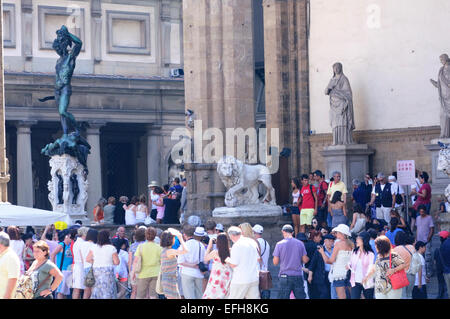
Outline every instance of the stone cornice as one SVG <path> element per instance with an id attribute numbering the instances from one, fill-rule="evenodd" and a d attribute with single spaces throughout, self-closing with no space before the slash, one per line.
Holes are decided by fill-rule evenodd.
<path id="1" fill-rule="evenodd" d="M 119 93 L 122 91 L 130 93 L 130 91 L 137 90 L 152 92 L 170 92 L 170 94 L 180 94 L 184 95 L 184 80 L 158 77 L 144 78 L 133 78 L 117 76 L 85 75 L 74 75 L 72 79 L 72 86 L 74 90 L 81 88 L 91 90 L 96 90 L 113 91 Z M 10 90 L 21 88 L 29 90 L 34 88 L 42 90 L 42 88 L 49 88 L 53 89 L 54 85 L 54 74 L 36 73 L 5 72 L 5 89 Z"/>
<path id="2" fill-rule="evenodd" d="M 354 131 L 353 136 L 356 142 L 362 142 L 366 143 L 384 141 L 384 142 L 401 141 L 417 141 L 421 140 L 429 143 L 430 139 L 438 137 L 440 132 L 439 126 L 427 126 L 425 127 L 404 128 L 392 129 L 366 130 Z M 325 133 L 323 134 L 309 135 L 309 142 L 313 145 L 331 145 L 332 141 L 332 133 Z"/>

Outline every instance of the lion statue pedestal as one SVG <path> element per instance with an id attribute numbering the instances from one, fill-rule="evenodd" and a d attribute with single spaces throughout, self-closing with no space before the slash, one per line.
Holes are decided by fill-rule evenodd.
<path id="1" fill-rule="evenodd" d="M 271 183 L 271 177 L 269 169 L 263 165 L 248 165 L 231 156 L 226 156 L 218 161 L 217 168 L 218 175 L 226 187 L 225 202 L 226 207 L 219 207 L 214 209 L 212 213 L 213 217 L 234 217 L 257 216 L 282 216 L 282 208 L 276 205 L 275 191 Z M 258 189 L 260 183 L 265 187 L 265 196 L 260 196 Z"/>

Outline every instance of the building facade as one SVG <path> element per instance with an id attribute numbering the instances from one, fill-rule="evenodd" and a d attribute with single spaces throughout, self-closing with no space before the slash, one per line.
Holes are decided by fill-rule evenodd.
<path id="1" fill-rule="evenodd" d="M 195 120 L 201 120 L 203 129 L 214 127 L 223 132 L 228 128 L 263 128 L 279 130 L 279 144 L 272 152 L 281 153 L 279 170 L 272 176 L 279 205 L 289 202 L 289 178 L 318 169 L 325 171 L 325 163 L 321 151 L 332 143 L 331 127 L 329 123 L 329 100 L 324 91 L 332 75 L 332 64 L 340 61 L 352 87 L 356 128 L 354 135 L 355 143 L 366 144 L 375 152 L 369 159 L 369 172 L 394 172 L 397 160 L 415 160 L 417 169 L 431 172 L 435 164 L 427 147 L 439 134 L 439 97 L 429 78 L 436 79 L 440 67 L 439 56 L 443 53 L 450 53 L 448 27 L 450 4 L 447 0 L 435 0 L 431 3 L 415 0 L 150 0 L 93 0 L 87 1 L 3 0 L 3 9 L 7 156 L 10 163 L 11 181 L 9 185 L 10 202 L 49 209 L 47 197 L 48 159 L 40 155 L 40 149 L 60 134 L 59 116 L 51 102 L 40 103 L 37 99 L 52 93 L 56 54 L 50 49 L 55 30 L 64 23 L 84 41 L 84 48 L 77 61 L 70 111 L 85 125 L 85 135 L 93 147 L 89 160 L 90 174 L 89 213 L 100 196 L 144 193 L 150 179 L 166 183 L 175 166 L 170 157 L 171 147 L 177 142 L 170 139 L 173 129 L 185 126 L 185 109 L 194 110 Z M 223 205 L 224 187 L 217 175 L 214 164 L 195 162 L 184 165 L 190 185 L 188 189 L 189 214 L 209 215 L 214 207 Z M 184 69 L 184 78 L 170 77 L 171 69 Z M 207 142 L 212 136 L 202 136 Z"/>
<path id="2" fill-rule="evenodd" d="M 83 41 L 83 48 L 78 58 L 72 82 L 72 93 L 69 110 L 83 126 L 83 133 L 92 147 L 88 160 L 89 199 L 87 205 L 88 217 L 100 197 L 147 194 L 148 181 L 155 180 L 164 185 L 169 180 L 171 137 L 172 129 L 185 125 L 184 107 L 184 83 L 181 77 L 171 77 L 171 69 L 182 69 L 182 8 L 180 0 L 122 0 L 53 1 L 49 0 L 5 0 L 3 4 L 5 89 L 7 155 L 10 165 L 9 201 L 20 205 L 51 209 L 48 199 L 49 159 L 40 153 L 41 149 L 61 135 L 59 115 L 53 101 L 41 103 L 38 99 L 53 94 L 55 67 L 57 56 L 51 45 L 56 36 L 55 31 L 64 25 Z"/>

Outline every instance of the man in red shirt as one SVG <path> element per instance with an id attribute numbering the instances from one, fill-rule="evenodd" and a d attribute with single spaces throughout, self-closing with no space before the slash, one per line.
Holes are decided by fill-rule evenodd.
<path id="1" fill-rule="evenodd" d="M 302 199 L 302 204 L 300 212 L 300 232 L 305 233 L 307 228 L 309 229 L 311 226 L 313 217 L 317 215 L 318 200 L 316 192 L 316 188 L 313 185 L 309 184 L 309 175 L 303 174 L 301 178 L 302 186 L 300 192 Z"/>
<path id="2" fill-rule="evenodd" d="M 317 191 L 318 207 L 317 217 L 319 225 L 323 227 L 327 227 L 327 194 L 328 186 L 327 182 L 325 182 L 323 173 L 319 170 L 314 171 L 314 177 L 315 181 L 319 184 Z"/>

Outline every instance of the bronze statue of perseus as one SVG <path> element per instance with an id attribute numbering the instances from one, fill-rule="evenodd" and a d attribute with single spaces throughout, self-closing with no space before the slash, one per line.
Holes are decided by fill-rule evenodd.
<path id="1" fill-rule="evenodd" d="M 82 42 L 79 38 L 68 31 L 67 27 L 63 25 L 60 29 L 56 31 L 57 37 L 54 41 L 52 47 L 60 57 L 56 64 L 55 95 L 46 97 L 39 100 L 42 102 L 55 99 L 61 119 L 61 123 L 64 136 L 67 136 L 70 125 L 77 133 L 78 129 L 76 121 L 73 115 L 67 111 L 69 105 L 72 92 L 71 81 L 76 64 L 76 60 L 82 48 Z"/>

